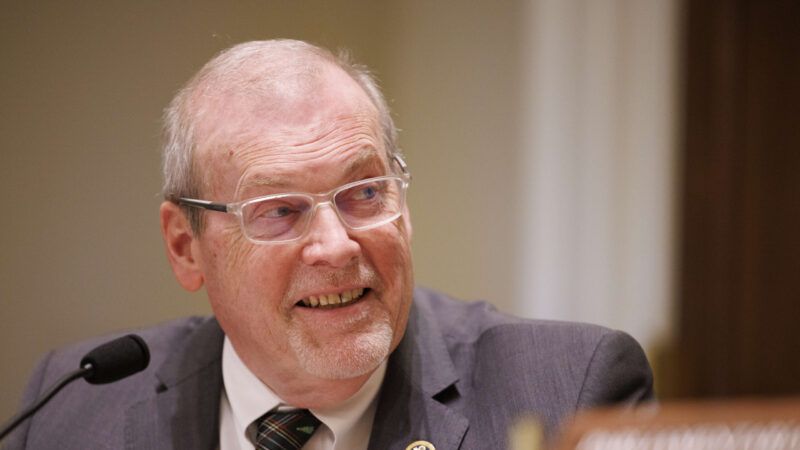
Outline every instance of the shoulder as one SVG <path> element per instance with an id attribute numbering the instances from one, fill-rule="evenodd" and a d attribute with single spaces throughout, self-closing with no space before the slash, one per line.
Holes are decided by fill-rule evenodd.
<path id="1" fill-rule="evenodd" d="M 153 398 L 165 383 L 176 380 L 211 364 L 219 358 L 223 335 L 216 321 L 209 317 L 193 317 L 172 321 L 148 328 L 126 331 L 89 339 L 51 351 L 42 359 L 30 378 L 21 403 L 28 406 L 64 375 L 77 369 L 83 356 L 99 345 L 126 334 L 133 333 L 143 337 L 149 348 L 150 362 L 146 370 L 110 384 L 91 385 L 79 379 L 64 387 L 47 405 L 26 421 L 9 436 L 9 448 L 21 448 L 27 445 L 33 448 L 47 448 L 47 439 L 60 435 L 60 448 L 101 448 L 120 448 L 124 446 L 119 429 L 125 422 L 126 411 L 134 405 Z M 91 439 L 96 445 L 85 445 Z"/>
<path id="2" fill-rule="evenodd" d="M 632 337 L 623 332 L 592 324 L 519 318 L 501 313 L 485 302 L 465 302 L 420 288 L 415 294 L 416 307 L 440 332 L 460 377 L 458 388 L 465 396 L 476 399 L 477 403 L 495 405 L 499 414 L 507 414 L 510 418 L 523 413 L 534 413 L 543 419 L 548 426 L 552 426 L 577 409 L 614 403 L 632 403 L 652 398 L 652 373 L 642 348 Z"/>
<path id="3" fill-rule="evenodd" d="M 147 371 L 151 371 L 158 367 L 168 356 L 178 348 L 188 343 L 190 337 L 199 330 L 214 320 L 210 317 L 189 317 L 174 320 L 146 328 L 125 330 L 91 338 L 54 350 L 47 355 L 38 369 L 46 371 L 45 385 L 50 378 L 56 378 L 67 371 L 77 369 L 83 356 L 96 347 L 115 338 L 131 333 L 139 335 L 147 343 L 150 355 L 150 361 Z"/>
<path id="4" fill-rule="evenodd" d="M 420 313 L 432 318 L 445 340 L 455 345 L 459 343 L 470 343 L 490 348 L 495 345 L 518 347 L 528 350 L 542 347 L 555 351 L 567 349 L 587 349 L 591 353 L 605 338 L 614 343 L 639 346 L 631 337 L 624 333 L 597 325 L 584 323 L 520 318 L 497 311 L 495 307 L 484 301 L 462 301 L 434 291 L 418 287 L 415 293 L 415 301 Z"/>

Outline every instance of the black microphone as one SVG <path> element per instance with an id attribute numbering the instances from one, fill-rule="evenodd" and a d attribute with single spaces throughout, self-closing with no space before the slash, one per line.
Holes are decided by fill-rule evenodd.
<path id="1" fill-rule="evenodd" d="M 88 383 L 95 384 L 104 384 L 113 382 L 143 370 L 147 367 L 149 360 L 149 349 L 142 338 L 132 333 L 98 346 L 83 357 L 79 364 L 81 368 L 91 367 L 90 371 L 83 376 Z"/>
<path id="2" fill-rule="evenodd" d="M 148 347 L 142 338 L 132 333 L 101 345 L 92 350 L 83 357 L 78 370 L 69 373 L 60 379 L 32 405 L 19 413 L 5 424 L 0 432 L 0 441 L 23 421 L 37 411 L 65 386 L 76 379 L 82 377 L 91 384 L 104 384 L 116 381 L 136 373 L 145 369 L 149 363 L 150 356 Z"/>

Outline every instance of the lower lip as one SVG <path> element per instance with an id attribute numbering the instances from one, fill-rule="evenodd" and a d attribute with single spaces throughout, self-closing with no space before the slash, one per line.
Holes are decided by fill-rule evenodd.
<path id="1" fill-rule="evenodd" d="M 314 336 L 315 341 L 336 343 L 348 336 L 354 336 L 370 329 L 370 325 L 382 314 L 375 292 L 369 291 L 360 298 L 345 305 L 335 308 L 318 308 L 298 307 L 293 309 L 292 320 L 294 326 L 303 330 L 307 335 Z"/>

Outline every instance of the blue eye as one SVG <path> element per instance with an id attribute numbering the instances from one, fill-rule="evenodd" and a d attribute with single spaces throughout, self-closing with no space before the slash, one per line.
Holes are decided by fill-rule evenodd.
<path id="1" fill-rule="evenodd" d="M 377 194 L 377 189 L 371 186 L 363 188 L 360 192 L 359 199 L 363 199 L 365 200 L 374 198 Z"/>
<path id="2" fill-rule="evenodd" d="M 264 216 L 271 218 L 278 218 L 285 217 L 298 211 L 296 211 L 289 207 L 285 206 L 273 208 L 265 212 Z"/>
<path id="3" fill-rule="evenodd" d="M 246 221 L 263 220 L 273 221 L 284 220 L 291 220 L 302 214 L 307 208 L 302 204 L 305 199 L 301 201 L 293 199 L 284 199 L 278 200 L 271 200 L 259 202 L 249 205 L 245 215 Z"/>

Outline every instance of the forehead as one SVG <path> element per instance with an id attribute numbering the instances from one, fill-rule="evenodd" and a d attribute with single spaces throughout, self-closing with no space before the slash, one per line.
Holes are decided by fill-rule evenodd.
<path id="1" fill-rule="evenodd" d="M 370 145 L 365 145 L 359 147 L 333 152 L 318 159 L 305 161 L 301 160 L 295 161 L 288 157 L 281 163 L 273 164 L 267 159 L 256 161 L 246 167 L 236 183 L 236 191 L 241 194 L 256 192 L 260 189 L 266 189 L 280 191 L 299 189 L 311 192 L 317 190 L 321 191 L 326 189 L 325 183 L 329 180 L 337 184 L 341 184 L 359 175 L 368 176 L 375 176 L 383 174 L 387 169 L 387 164 L 382 152 Z M 319 176 L 324 170 L 325 176 Z M 313 180 L 319 181 L 314 184 Z"/>
<path id="2" fill-rule="evenodd" d="M 216 191 L 237 185 L 284 185 L 288 187 L 300 185 L 315 172 L 346 172 L 376 161 L 385 161 L 377 110 L 360 87 L 342 70 L 332 70 L 305 92 L 290 92 L 280 96 L 250 97 L 236 93 L 213 99 L 214 107 L 208 108 L 198 128 L 198 148 L 195 155 L 199 171 L 204 172 L 205 184 Z"/>

